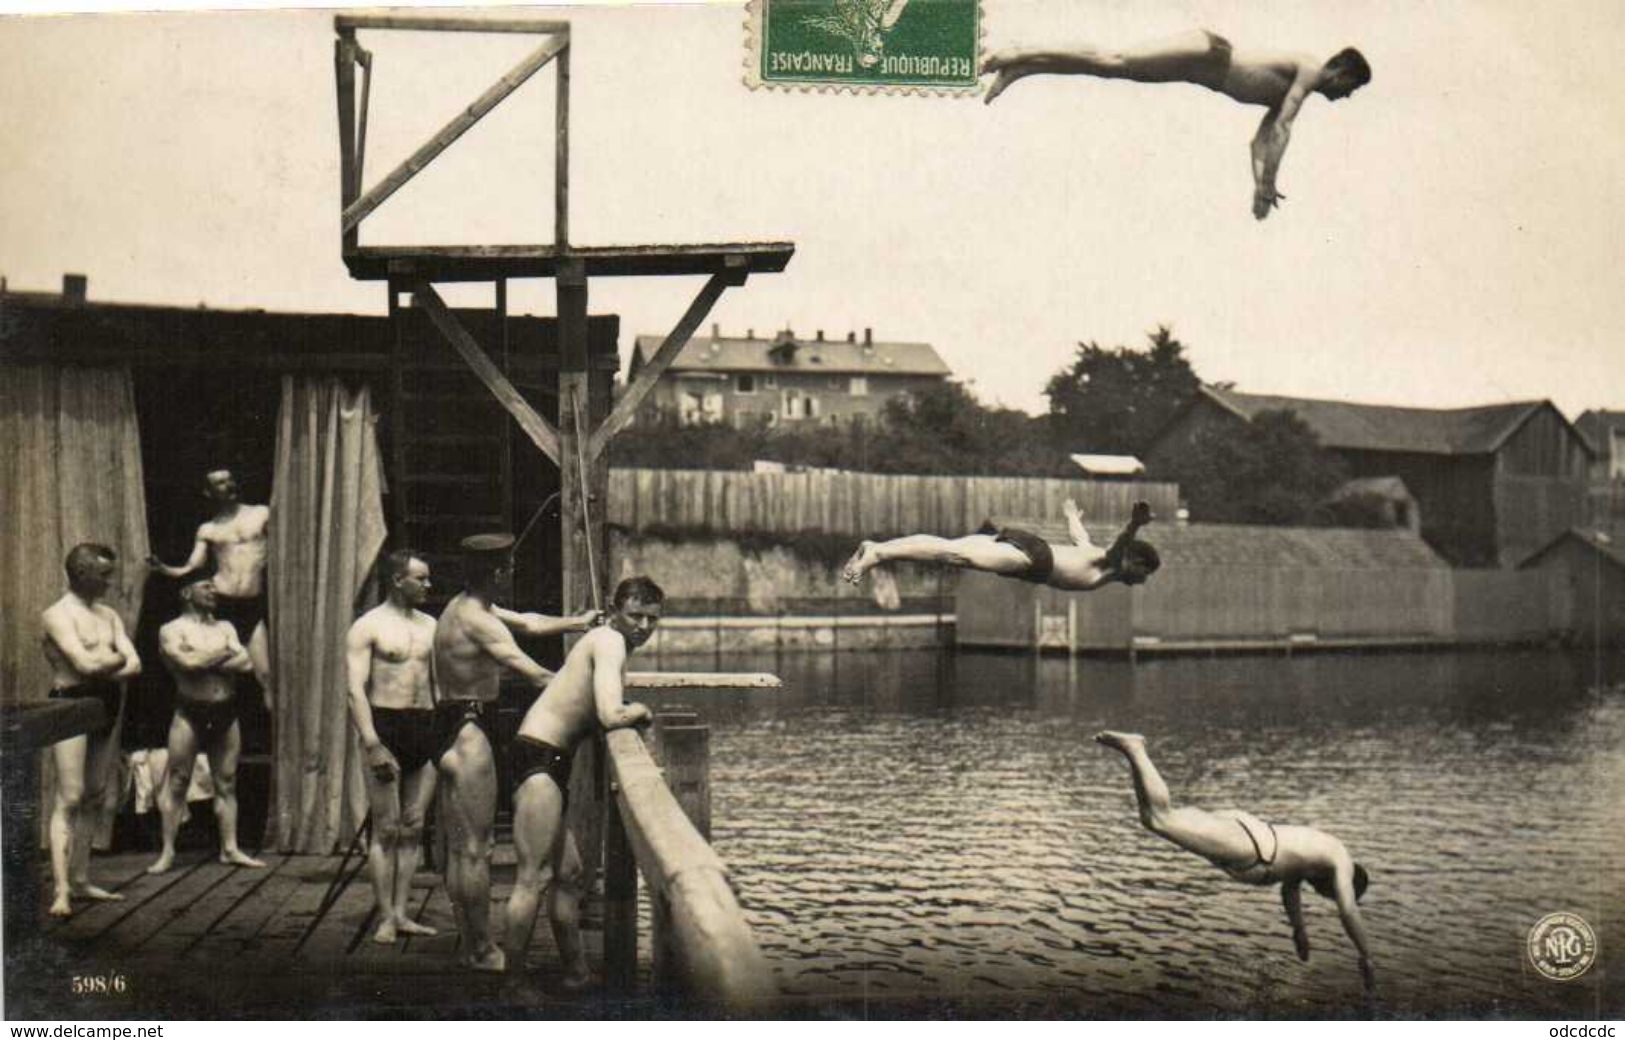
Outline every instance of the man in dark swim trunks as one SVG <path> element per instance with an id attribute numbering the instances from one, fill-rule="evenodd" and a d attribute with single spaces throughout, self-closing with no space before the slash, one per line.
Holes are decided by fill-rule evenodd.
<path id="1" fill-rule="evenodd" d="M 42 613 L 42 650 L 52 673 L 51 699 L 97 698 L 104 706 L 104 724 L 95 732 L 72 737 L 51 746 L 57 779 L 48 830 L 54 895 L 49 914 L 63 918 L 71 913 L 70 895 L 104 902 L 124 898 L 89 882 L 89 867 L 93 820 L 89 807 L 98 804 L 110 776 L 117 753 L 118 723 L 123 704 L 124 680 L 139 674 L 142 665 L 117 612 L 101 601 L 108 591 L 117 567 L 115 551 L 98 543 L 81 543 L 69 551 L 64 563 L 70 590 Z"/>
<path id="2" fill-rule="evenodd" d="M 186 793 L 191 779 L 195 757 L 200 749 L 208 755 L 215 795 L 214 805 L 221 843 L 220 863 L 259 868 L 265 865 L 238 848 L 235 785 L 241 742 L 237 713 L 235 676 L 253 671 L 252 661 L 232 625 L 215 617 L 216 591 L 212 579 L 201 579 L 182 589 L 182 615 L 160 628 L 161 653 L 176 683 L 175 712 L 169 729 L 167 775 L 157 799 L 162 819 L 163 846 L 159 857 L 148 869 L 148 873 L 164 873 L 173 866 L 176 838 L 186 810 Z"/>
<path id="3" fill-rule="evenodd" d="M 518 875 L 507 905 L 507 962 L 512 970 L 522 969 L 543 888 L 549 888 L 548 910 L 554 937 L 565 971 L 562 986 L 577 990 L 590 980 L 578 922 L 583 863 L 564 818 L 573 752 L 579 742 L 600 728 L 608 730 L 646 723 L 651 714 L 645 705 L 624 703 L 623 686 L 627 655 L 649 639 L 661 616 L 664 592 L 646 576 L 624 579 L 615 590 L 607 623 L 588 632 L 575 643 L 562 666 L 524 716 L 510 755 L 514 783 L 514 836 Z"/>
<path id="4" fill-rule="evenodd" d="M 1251 146 L 1255 191 L 1252 214 L 1261 221 L 1285 198 L 1276 191 L 1276 176 L 1300 107 L 1311 93 L 1319 93 L 1333 102 L 1349 95 L 1372 78 L 1369 64 L 1357 50 L 1349 47 L 1323 62 L 1308 55 L 1233 48 L 1225 38 L 1204 29 L 1119 51 L 1108 51 L 1086 46 L 1051 49 L 1006 49 L 987 58 L 982 72 L 996 74 L 984 100 L 989 104 L 1018 79 L 1035 74 L 1075 74 L 1148 83 L 1184 82 L 1205 87 L 1242 103 L 1265 106 L 1266 112 Z"/>
<path id="5" fill-rule="evenodd" d="M 435 935 L 435 929 L 409 919 L 406 904 L 421 855 L 424 823 L 435 788 L 439 748 L 436 737 L 431 662 L 436 620 L 419 609 L 430 589 L 429 566 L 409 550 L 392 551 L 382 563 L 388 592 L 386 601 L 366 613 L 351 626 L 347 639 L 347 670 L 350 713 L 366 759 L 372 836 L 369 859 L 379 918 L 373 941 L 392 944 L 400 935 Z"/>
<path id="6" fill-rule="evenodd" d="M 879 564 L 895 560 L 933 562 L 978 570 L 1069 591 L 1092 591 L 1110 583 L 1141 584 L 1160 567 L 1160 557 L 1149 544 L 1135 537 L 1139 529 L 1153 520 L 1148 503 L 1135 503 L 1130 520 L 1111 547 L 1102 551 L 1091 542 L 1075 503 L 1068 499 L 1063 506 L 1073 546 L 1052 546 L 1032 532 L 1016 528 L 999 528 L 988 522 L 975 534 L 952 539 L 920 534 L 880 542 L 864 541 L 845 566 L 843 576 L 855 585 Z"/>
<path id="7" fill-rule="evenodd" d="M 1360 970 L 1366 989 L 1374 988 L 1374 972 L 1358 903 L 1370 880 L 1365 868 L 1353 861 L 1342 841 L 1316 828 L 1288 825 L 1277 827 L 1239 809 L 1212 812 L 1192 807 L 1173 807 L 1168 787 L 1150 760 L 1142 736 L 1108 731 L 1096 735 L 1096 742 L 1121 752 L 1130 763 L 1141 822 L 1146 828 L 1185 849 L 1203 857 L 1242 883 L 1257 885 L 1279 884 L 1299 958 L 1308 961 L 1310 948 L 1302 912 L 1301 885 L 1306 882 L 1321 895 L 1336 902 L 1343 926 L 1358 952 Z"/>
<path id="8" fill-rule="evenodd" d="M 433 667 L 439 700 L 435 708 L 437 757 L 442 779 L 441 808 L 447 836 L 446 886 L 459 927 L 460 962 L 483 971 L 503 971 L 503 951 L 491 940 L 489 926 L 489 860 L 496 809 L 497 780 L 488 723 L 497 703 L 502 670 L 512 671 L 541 691 L 554 674 L 522 652 L 508 628 L 539 636 L 585 630 L 596 614 L 590 612 L 571 618 L 553 618 L 537 614 L 517 614 L 495 606 L 493 601 L 511 569 L 512 534 L 473 535 L 462 542 L 467 589 L 448 602 L 433 632 Z"/>

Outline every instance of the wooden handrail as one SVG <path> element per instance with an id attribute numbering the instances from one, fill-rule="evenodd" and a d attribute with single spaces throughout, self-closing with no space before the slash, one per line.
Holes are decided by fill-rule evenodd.
<path id="1" fill-rule="evenodd" d="M 615 808 L 639 871 L 653 890 L 655 898 L 669 908 L 674 939 L 690 995 L 707 1002 L 729 1007 L 756 1005 L 773 1000 L 778 991 L 766 961 L 752 935 L 728 881 L 725 866 L 684 813 L 637 732 L 622 729 L 606 734 L 607 758 Z"/>
<path id="2" fill-rule="evenodd" d="M 99 698 L 77 698 L 6 708 L 0 726 L 0 751 L 7 755 L 44 748 L 63 740 L 93 731 L 107 722 L 105 710 Z"/>

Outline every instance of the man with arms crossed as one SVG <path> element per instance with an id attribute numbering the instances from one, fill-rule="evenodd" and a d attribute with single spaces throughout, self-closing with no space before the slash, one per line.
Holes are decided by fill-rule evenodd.
<path id="1" fill-rule="evenodd" d="M 149 558 L 149 565 L 171 578 L 181 579 L 203 567 L 213 557 L 217 617 L 232 624 L 240 643 L 248 648 L 253 672 L 268 702 L 270 688 L 268 642 L 264 623 L 266 608 L 264 576 L 266 565 L 269 507 L 261 505 L 246 505 L 240 502 L 237 482 L 229 468 L 210 471 L 205 478 L 205 496 L 215 508 L 215 516 L 198 527 L 194 548 L 186 563 L 176 568 L 164 564 L 155 556 Z"/>
<path id="2" fill-rule="evenodd" d="M 526 713 L 510 753 L 514 783 L 514 836 L 518 875 L 507 905 L 506 940 L 508 965 L 521 969 L 533 930 L 541 891 L 550 887 L 548 910 L 555 941 L 565 968 L 563 987 L 577 990 L 590 980 L 578 924 L 583 865 L 573 836 L 564 822 L 574 748 L 598 727 L 608 730 L 646 723 L 651 717 L 646 705 L 624 703 L 623 688 L 626 657 L 650 638 L 662 614 L 663 591 L 646 576 L 623 580 L 616 589 L 608 622 L 584 635 L 569 652 L 563 666 Z"/>
<path id="3" fill-rule="evenodd" d="M 1195 31 L 1116 52 L 1087 46 L 1052 49 L 1006 49 L 987 58 L 982 71 L 997 74 L 984 99 L 989 104 L 1019 78 L 1040 73 L 1085 75 L 1150 83 L 1183 82 L 1206 87 L 1241 103 L 1267 108 L 1251 146 L 1255 191 L 1252 214 L 1262 221 L 1283 197 L 1276 190 L 1276 175 L 1301 105 L 1314 92 L 1336 102 L 1370 81 L 1372 71 L 1363 55 L 1348 47 L 1324 62 L 1305 54 L 1233 48 L 1226 39 L 1204 29 Z"/>
<path id="4" fill-rule="evenodd" d="M 176 837 L 186 814 L 186 795 L 199 749 L 208 755 L 215 795 L 214 806 L 221 844 L 220 863 L 257 868 L 266 865 L 238 848 L 235 785 L 241 746 L 234 682 L 236 676 L 251 671 L 251 662 L 232 625 L 215 617 L 217 594 L 212 579 L 199 579 L 182 588 L 182 614 L 160 628 L 160 648 L 176 684 L 176 702 L 167 742 L 167 777 L 157 796 L 162 822 L 162 851 L 147 873 L 158 874 L 170 870 L 174 862 Z"/>
<path id="5" fill-rule="evenodd" d="M 1299 958 L 1307 962 L 1311 951 L 1302 913 L 1301 886 L 1307 882 L 1317 893 L 1335 902 L 1344 928 L 1355 947 L 1365 988 L 1374 989 L 1375 977 L 1358 902 L 1370 882 L 1366 869 L 1354 861 L 1340 840 L 1314 827 L 1270 824 L 1242 810 L 1232 809 L 1213 812 L 1190 806 L 1173 807 L 1167 785 L 1146 753 L 1144 736 L 1108 731 L 1096 734 L 1096 741 L 1123 754 L 1130 765 L 1141 822 L 1148 830 L 1208 860 L 1240 883 L 1263 886 L 1278 883 Z"/>
<path id="6" fill-rule="evenodd" d="M 444 783 L 441 804 L 447 839 L 446 884 L 460 932 L 461 961 L 476 970 L 503 971 L 504 952 L 491 941 L 489 926 L 489 858 L 496 807 L 496 773 L 490 739 L 503 668 L 509 669 L 541 691 L 553 674 L 520 650 L 508 627 L 535 637 L 585 630 L 596 615 L 590 612 L 574 618 L 552 618 L 537 614 L 518 614 L 495 606 L 493 599 L 511 571 L 512 535 L 505 534 L 473 535 L 462 542 L 467 588 L 448 603 L 436 625 L 433 643 L 433 664 L 439 695 L 435 718 L 437 756 Z"/>
<path id="7" fill-rule="evenodd" d="M 373 941 L 392 944 L 400 934 L 433 936 L 435 929 L 408 919 L 406 903 L 420 858 L 424 823 L 435 790 L 437 749 L 435 738 L 431 660 L 436 622 L 419 608 L 430 590 L 430 571 L 426 563 L 405 549 L 389 553 L 384 562 L 388 600 L 364 614 L 350 628 L 347 639 L 347 671 L 350 713 L 365 754 L 373 833 L 368 857 L 380 917 Z"/>
<path id="8" fill-rule="evenodd" d="M 123 681 L 140 673 L 141 663 L 118 614 L 102 602 L 116 569 L 116 554 L 108 546 L 84 542 L 71 549 L 64 562 L 70 590 L 42 613 L 42 649 L 52 673 L 50 697 L 56 699 L 96 698 L 103 704 L 106 718 L 98 731 L 61 740 L 52 747 L 56 776 L 56 789 L 48 828 L 54 895 L 49 914 L 63 918 L 71 914 L 70 894 L 100 901 L 124 898 L 90 883 L 88 875 L 93 819 L 86 806 L 96 804 L 105 786 L 117 749 L 114 739 L 123 701 Z"/>

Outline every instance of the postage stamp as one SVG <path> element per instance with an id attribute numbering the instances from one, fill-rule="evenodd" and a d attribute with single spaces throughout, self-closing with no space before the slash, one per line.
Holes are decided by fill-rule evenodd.
<path id="1" fill-rule="evenodd" d="M 844 89 L 866 92 L 966 95 L 976 93 L 981 25 L 980 0 L 750 0 L 745 78 L 750 86 L 796 89 Z"/>

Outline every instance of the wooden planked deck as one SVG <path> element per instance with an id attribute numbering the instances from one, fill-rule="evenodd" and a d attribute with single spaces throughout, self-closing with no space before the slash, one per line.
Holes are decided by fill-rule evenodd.
<path id="1" fill-rule="evenodd" d="M 162 877 L 145 874 L 152 852 L 97 857 L 92 872 L 98 882 L 126 897 L 118 903 L 79 903 L 68 921 L 43 920 L 25 956 L 29 970 L 6 979 L 7 1008 L 20 1018 L 443 1017 L 641 1017 L 660 1012 L 653 998 L 596 991 L 566 996 L 556 985 L 562 971 L 546 919 L 537 921 L 526 970 L 500 975 L 472 972 L 453 963 L 458 936 L 442 876 L 422 871 L 413 880 L 415 917 L 441 930 L 435 937 L 405 937 L 387 946 L 371 941 L 376 914 L 368 872 L 352 857 L 336 890 L 342 857 L 265 855 L 266 870 L 231 868 L 200 852 L 183 853 L 175 869 Z M 499 846 L 494 857 L 491 924 L 496 940 L 503 938 L 504 906 L 513 882 L 512 848 Z M 597 969 L 602 957 L 602 902 L 594 895 L 583 906 L 584 937 L 590 963 Z M 90 995 L 73 993 L 74 977 L 122 977 L 123 992 Z M 647 947 L 640 966 L 640 992 L 647 993 Z"/>

